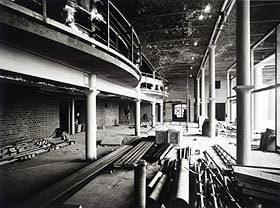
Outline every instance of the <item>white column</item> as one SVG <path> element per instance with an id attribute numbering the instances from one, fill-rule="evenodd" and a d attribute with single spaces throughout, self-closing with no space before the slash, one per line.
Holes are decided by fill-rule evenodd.
<path id="1" fill-rule="evenodd" d="M 216 106 L 215 96 L 216 98 L 215 87 L 215 47 L 217 46 L 213 45 L 209 45 L 209 113 L 208 111 L 209 117 L 209 136 L 214 139 L 215 135 L 216 117 L 216 112 L 215 114 L 216 109 L 215 104 Z"/>
<path id="2" fill-rule="evenodd" d="M 197 121 L 199 120 L 200 112 L 200 78 L 197 78 L 197 93 L 196 98 L 197 112 L 196 111 L 197 115 L 197 119 L 196 117 Z"/>
<path id="3" fill-rule="evenodd" d="M 250 109 L 251 97 L 250 95 L 252 88 L 250 84 L 250 1 L 246 0 L 237 0 L 236 3 L 236 63 L 237 85 L 235 89 L 237 97 L 237 154 L 236 156 L 237 160 L 237 164 L 246 165 L 250 165 L 251 147 L 251 107 Z"/>
<path id="4" fill-rule="evenodd" d="M 156 104 L 155 100 L 151 103 L 152 105 L 152 127 L 154 127 L 156 123 Z"/>
<path id="5" fill-rule="evenodd" d="M 71 101 L 71 133 L 72 135 L 75 134 L 75 101 L 73 98 Z"/>
<path id="6" fill-rule="evenodd" d="M 206 109 L 205 94 L 205 68 L 202 68 L 201 71 L 201 116 L 204 117 L 206 116 Z"/>
<path id="7" fill-rule="evenodd" d="M 68 100 L 68 133 L 71 134 L 71 100 Z"/>
<path id="8" fill-rule="evenodd" d="M 163 102 L 161 102 L 160 105 L 160 122 L 162 126 L 164 124 L 163 111 Z"/>
<path id="9" fill-rule="evenodd" d="M 96 88 L 96 75 L 92 74 L 89 77 L 89 83 L 90 89 L 88 93 L 87 94 L 87 119 L 86 138 L 86 159 L 89 160 L 95 160 L 97 157 L 96 143 L 97 137 L 96 133 L 97 129 L 96 118 L 96 97 L 99 92 Z"/>
<path id="10" fill-rule="evenodd" d="M 265 101 L 263 98 L 262 93 L 254 93 L 254 112 L 253 116 L 254 122 L 254 129 L 257 130 L 261 130 L 263 125 L 263 104 Z M 254 90 L 262 88 L 262 73 L 263 65 L 258 65 L 254 67 Z"/>
<path id="11" fill-rule="evenodd" d="M 136 101 L 136 109 L 135 124 L 135 134 L 136 136 L 140 136 L 140 132 L 141 128 L 140 124 L 142 123 L 140 123 L 141 115 L 141 110 L 140 112 L 141 106 L 141 101 L 142 100 L 138 99 Z"/>
<path id="12" fill-rule="evenodd" d="M 230 97 L 230 78 L 229 71 L 227 71 L 226 74 L 226 83 L 227 91 L 226 95 L 227 99 L 226 106 L 226 113 L 227 115 L 226 120 L 226 124 L 229 125 L 230 119 L 230 99 L 227 98 Z"/>

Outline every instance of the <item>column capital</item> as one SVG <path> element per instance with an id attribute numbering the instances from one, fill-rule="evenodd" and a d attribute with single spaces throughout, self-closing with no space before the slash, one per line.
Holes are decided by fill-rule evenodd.
<path id="1" fill-rule="evenodd" d="M 133 100 L 136 102 L 141 102 L 142 100 L 137 98 Z"/>
<path id="2" fill-rule="evenodd" d="M 242 92 L 245 93 L 247 93 L 251 92 L 254 88 L 254 86 L 252 85 L 239 85 L 235 87 L 232 89 L 236 91 L 236 93 Z"/>
<path id="3" fill-rule="evenodd" d="M 94 95 L 97 95 L 101 92 L 94 87 L 90 87 L 90 89 L 89 87 L 87 91 L 85 91 L 86 96 L 87 95 L 91 94 L 89 93 L 94 93 Z"/>
<path id="4" fill-rule="evenodd" d="M 211 44 L 207 47 L 210 49 L 215 49 L 216 45 L 217 44 Z"/>
<path id="5" fill-rule="evenodd" d="M 205 71 L 205 67 L 203 67 L 199 69 L 202 71 Z"/>
<path id="6" fill-rule="evenodd" d="M 209 102 L 212 102 L 216 100 L 216 98 L 208 98 Z"/>

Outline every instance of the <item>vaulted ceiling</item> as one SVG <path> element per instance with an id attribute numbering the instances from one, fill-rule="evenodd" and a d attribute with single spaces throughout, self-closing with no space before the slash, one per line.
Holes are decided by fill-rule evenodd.
<path id="1" fill-rule="evenodd" d="M 151 62 L 158 72 L 160 72 L 165 78 L 178 77 L 183 77 L 191 74 L 195 76 L 201 66 L 202 60 L 209 43 L 210 38 L 219 15 L 224 15 L 220 12 L 224 2 L 234 2 L 231 0 L 112 0 L 117 7 L 119 7 L 124 14 L 132 24 L 140 39 L 142 44 L 142 51 Z M 256 42 L 274 26 L 280 21 L 280 0 L 268 1 L 251 1 L 251 46 Z M 235 61 L 236 57 L 235 53 L 236 41 L 236 18 L 235 5 L 228 15 L 217 42 L 216 53 L 216 69 L 218 74 L 225 74 L 225 72 Z M 256 63 L 273 53 L 275 49 L 275 35 L 273 35 L 255 50 L 255 61 Z M 206 5 L 210 5 L 210 11 L 205 10 Z M 205 62 L 205 68 L 209 65 Z"/>

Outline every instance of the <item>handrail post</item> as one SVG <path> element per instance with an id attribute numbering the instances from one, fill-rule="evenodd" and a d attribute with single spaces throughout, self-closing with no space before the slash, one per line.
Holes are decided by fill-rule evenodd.
<path id="1" fill-rule="evenodd" d="M 131 25 L 131 60 L 133 63 L 134 56 L 133 58 L 134 54 L 132 53 L 134 53 L 133 46 L 134 42 L 133 37 L 133 28 Z"/>
<path id="2" fill-rule="evenodd" d="M 107 44 L 109 50 L 110 47 L 110 0 L 107 0 Z"/>
<path id="3" fill-rule="evenodd" d="M 42 14 L 43 12 L 43 21 L 46 22 L 47 14 L 47 9 L 46 0 L 43 0 L 42 4 L 43 2 L 42 6 L 43 6 L 42 10 L 43 8 Z"/>

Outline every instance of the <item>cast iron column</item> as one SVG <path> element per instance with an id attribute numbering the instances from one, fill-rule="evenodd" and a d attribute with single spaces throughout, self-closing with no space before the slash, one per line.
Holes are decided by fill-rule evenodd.
<path id="1" fill-rule="evenodd" d="M 197 93 L 196 98 L 197 98 L 196 102 L 197 108 L 197 113 L 196 111 L 197 115 L 197 122 L 199 120 L 200 112 L 200 80 L 201 79 L 197 78 Z"/>
<path id="2" fill-rule="evenodd" d="M 86 138 L 86 159 L 89 160 L 94 160 L 97 158 L 96 141 L 96 137 L 97 137 L 96 133 L 97 129 L 96 120 L 96 97 L 99 92 L 96 88 L 96 75 L 92 74 L 89 77 L 89 85 L 90 89 L 88 93 L 87 94 L 87 119 Z"/>
<path id="3" fill-rule="evenodd" d="M 150 104 L 152 104 L 152 127 L 154 127 L 156 123 L 156 118 L 155 114 L 156 110 L 156 102 L 154 101 Z"/>
<path id="4" fill-rule="evenodd" d="M 75 101 L 73 98 L 71 101 L 71 133 L 72 135 L 75 134 Z"/>
<path id="5" fill-rule="evenodd" d="M 251 117 L 251 107 L 250 109 L 251 97 L 250 95 L 252 88 L 250 84 L 250 0 L 237 0 L 236 5 L 236 44 L 236 63 L 237 85 L 235 89 L 237 97 L 237 157 L 237 164 L 246 165 L 250 165 L 251 139 L 251 127 L 250 123 Z"/>
<path id="6" fill-rule="evenodd" d="M 226 97 L 227 97 L 226 107 L 226 111 L 227 115 L 226 120 L 227 125 L 229 125 L 230 119 L 230 112 L 231 114 L 230 109 L 230 99 L 227 98 L 230 97 L 231 96 L 230 93 L 231 95 L 230 90 L 231 92 L 230 85 L 230 78 L 229 71 L 226 72 L 226 76 L 227 92 Z"/>
<path id="7" fill-rule="evenodd" d="M 141 101 L 142 100 L 138 99 L 136 101 L 136 108 L 135 123 L 135 134 L 136 136 L 140 136 L 140 127 L 141 129 L 140 125 L 141 124 L 140 121 L 141 114 L 140 116 Z"/>
<path id="8" fill-rule="evenodd" d="M 215 47 L 217 46 L 213 45 L 209 45 L 209 113 L 208 111 L 209 119 L 209 136 L 212 138 L 216 137 L 215 136 L 215 128 L 216 124 L 215 119 L 216 119 L 215 112 L 216 108 L 215 107 L 216 104 L 215 99 L 216 95 L 215 90 Z"/>
<path id="9" fill-rule="evenodd" d="M 205 68 L 201 68 L 201 116 L 204 117 L 206 116 L 206 109 L 205 94 Z"/>
<path id="10" fill-rule="evenodd" d="M 163 115 L 163 100 L 160 104 L 160 122 L 162 126 L 164 123 L 163 118 L 164 120 Z"/>

